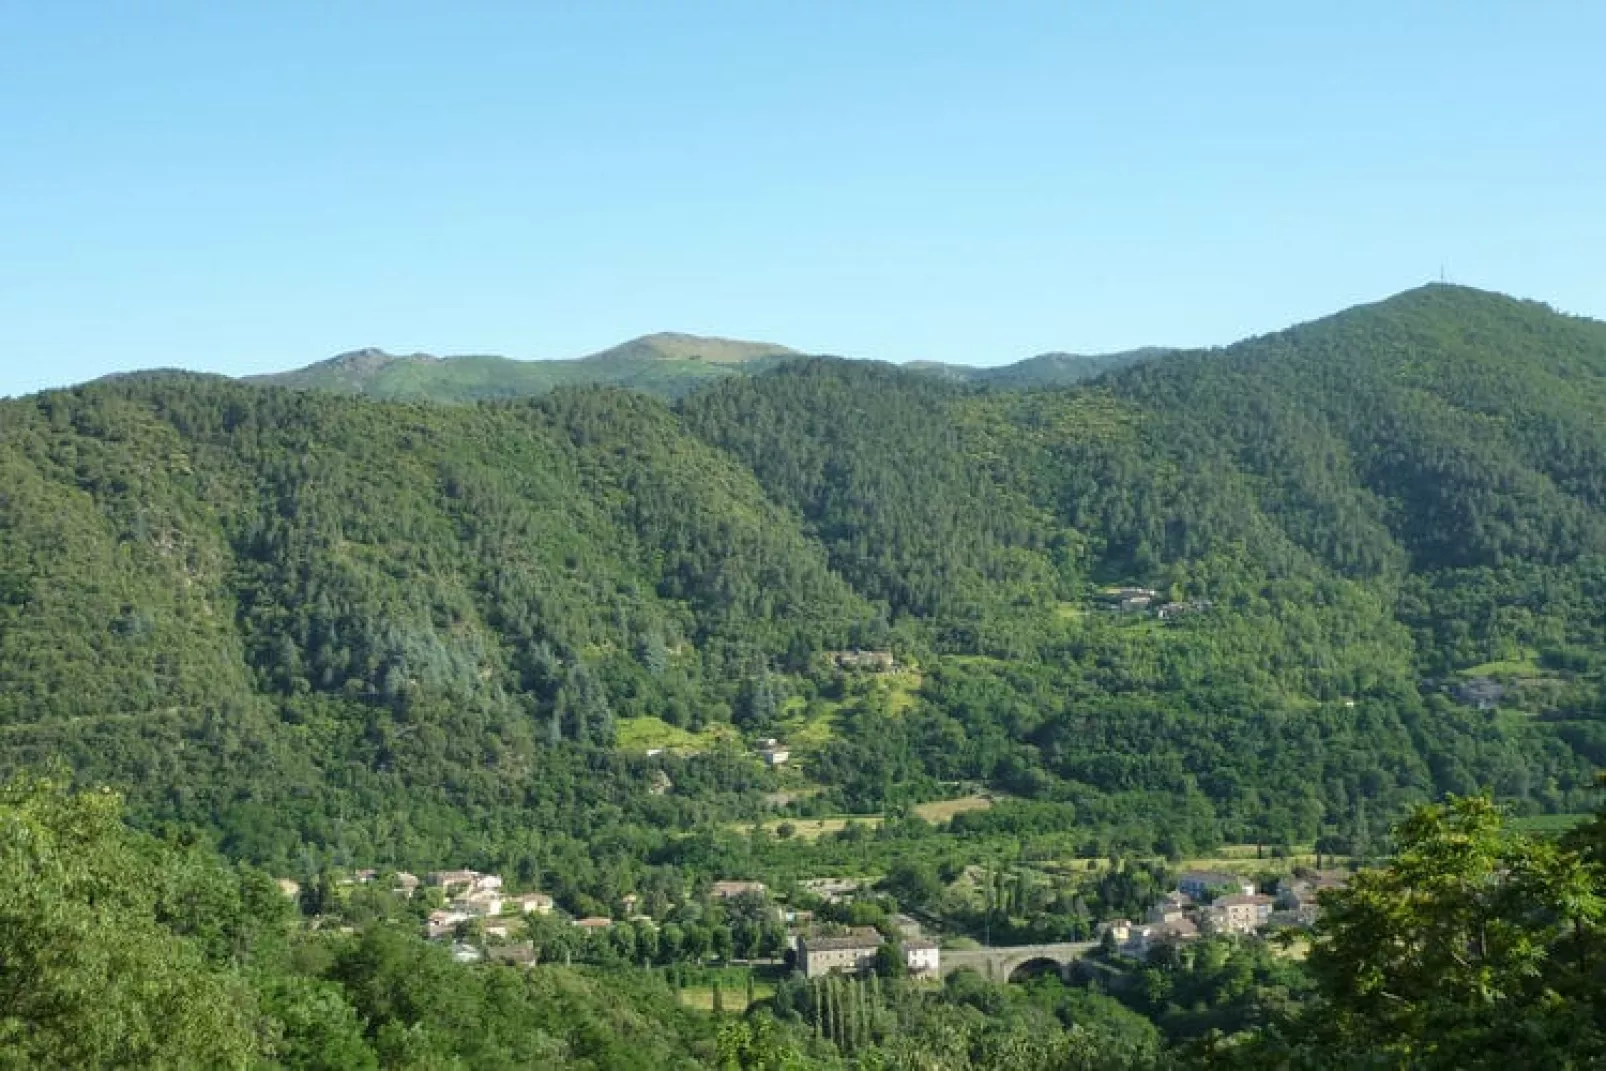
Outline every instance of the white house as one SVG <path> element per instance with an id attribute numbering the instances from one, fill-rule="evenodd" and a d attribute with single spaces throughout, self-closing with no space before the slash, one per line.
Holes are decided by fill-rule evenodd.
<path id="1" fill-rule="evenodd" d="M 504 907 L 516 907 L 520 914 L 551 914 L 554 908 L 554 899 L 545 893 L 533 892 L 508 898 L 504 903 Z"/>
<path id="2" fill-rule="evenodd" d="M 940 970 L 940 951 L 937 942 L 924 938 L 905 939 L 904 945 L 906 964 L 909 974 L 913 977 L 936 977 Z"/>

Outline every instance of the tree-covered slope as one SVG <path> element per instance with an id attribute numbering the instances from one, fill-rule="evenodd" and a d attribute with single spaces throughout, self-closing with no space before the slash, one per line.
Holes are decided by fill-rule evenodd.
<path id="1" fill-rule="evenodd" d="M 1434 286 L 1219 351 L 1168 355 L 1072 388 L 996 392 L 864 362 L 789 359 L 763 375 L 722 378 L 671 407 L 635 392 L 569 388 L 538 399 L 445 407 L 279 390 L 190 376 L 140 376 L 0 404 L 0 761 L 11 767 L 63 756 L 86 776 L 126 785 L 136 821 L 208 827 L 231 854 L 304 870 L 321 860 L 422 866 L 481 861 L 597 899 L 636 888 L 656 866 L 708 873 L 806 864 L 728 831 L 773 809 L 884 811 L 981 783 L 1024 800 L 975 825 L 977 835 L 1014 835 L 1025 816 L 1094 849 L 1190 851 L 1228 840 L 1370 839 L 1412 802 L 1486 784 L 1524 811 L 1579 809 L 1605 757 L 1606 505 L 1601 495 L 1606 327 L 1493 295 Z M 829 651 L 889 647 L 904 669 L 885 686 L 835 669 Z M 767 771 L 738 744 L 742 736 L 795 738 L 795 764 Z M 1154 588 L 1153 603 L 1118 609 L 1106 588 Z"/>
<path id="2" fill-rule="evenodd" d="M 457 403 L 540 396 L 563 386 L 619 386 L 675 400 L 713 380 L 763 373 L 801 354 L 783 346 L 669 332 L 643 336 L 587 357 L 560 360 L 517 360 L 496 356 L 470 355 L 443 358 L 425 354 L 393 355 L 377 349 L 356 350 L 297 370 L 245 378 L 244 382 L 395 400 Z M 905 369 L 944 380 L 1009 389 L 1072 385 L 1116 369 L 1164 355 L 1167 349 L 1147 348 L 1120 353 L 1089 356 L 1052 352 L 1002 366 L 979 367 L 912 361 Z"/>
<path id="3" fill-rule="evenodd" d="M 520 361 L 498 356 L 460 356 L 444 358 L 421 354 L 395 356 L 376 349 L 357 350 L 295 371 L 248 378 L 257 384 L 362 395 L 389 400 L 456 402 L 538 396 L 563 386 L 609 385 L 633 388 L 663 397 L 675 398 L 709 379 L 758 370 L 797 353 L 783 346 L 675 333 L 662 333 L 635 339 L 599 353 L 577 359 Z"/>
<path id="4" fill-rule="evenodd" d="M 542 403 L 492 408 L 405 407 L 174 377 L 107 384 L 5 404 L 0 421 L 7 484 L 0 506 L 5 601 L 0 610 L 0 737 L 7 766 L 64 755 L 91 775 L 133 787 L 137 813 L 221 826 L 244 853 L 273 857 L 300 839 L 387 842 L 402 853 L 408 838 L 500 837 L 475 810 L 495 806 L 571 833 L 618 817 L 606 801 L 623 792 L 648 807 L 641 781 L 608 752 L 615 718 L 650 713 L 693 725 L 728 708 L 745 666 L 846 641 L 871 613 L 738 466 L 689 435 L 660 403 L 626 393 L 559 394 Z M 653 804 L 669 826 L 691 822 L 702 812 L 672 799 Z M 572 751 L 576 743 L 604 747 L 591 759 Z"/>
<path id="5" fill-rule="evenodd" d="M 938 701 L 925 740 L 906 741 L 919 762 L 948 776 L 1046 770 L 1064 780 L 1059 790 L 1024 776 L 1033 793 L 1195 785 L 1253 826 L 1256 811 L 1340 816 L 1369 794 L 1492 785 L 1518 796 L 1536 791 L 1535 777 L 1579 785 L 1581 766 L 1562 739 L 1599 761 L 1606 531 L 1591 477 L 1602 441 L 1606 328 L 1495 295 L 1436 286 L 1221 351 L 1164 357 L 1073 390 L 988 394 L 933 383 L 901 384 L 894 373 L 839 364 L 792 365 L 757 380 L 719 384 L 684 403 L 692 427 L 746 461 L 773 496 L 797 511 L 841 572 L 944 647 L 1007 659 L 991 673 L 962 662 L 926 687 L 992 688 L 990 704 L 1022 704 L 1007 747 L 988 764 L 963 761 L 998 724 L 995 712 L 978 711 L 952 725 L 957 696 Z M 1182 605 L 1163 629 L 1089 612 L 1071 593 L 1101 584 L 1143 584 Z M 1507 714 L 1481 714 L 1450 698 L 1458 678 L 1497 672 Z M 1255 752 L 1253 776 L 1230 772 Z"/>

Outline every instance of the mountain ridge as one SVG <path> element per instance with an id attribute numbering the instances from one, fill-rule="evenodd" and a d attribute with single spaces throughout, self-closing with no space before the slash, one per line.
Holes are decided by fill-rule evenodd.
<path id="1" fill-rule="evenodd" d="M 247 383 L 368 395 L 381 398 L 454 402 L 539 395 L 561 386 L 590 385 L 621 386 L 672 399 L 722 376 L 762 373 L 785 361 L 815 356 L 779 344 L 660 331 L 576 358 L 524 360 L 490 355 L 393 354 L 375 347 L 358 348 L 292 371 L 241 377 Z M 997 366 L 970 366 L 913 360 L 895 367 L 956 382 L 1005 387 L 1053 386 L 1077 382 L 1119 367 L 1175 352 L 1167 347 L 1148 347 L 1111 354 L 1089 355 L 1052 352 Z"/>

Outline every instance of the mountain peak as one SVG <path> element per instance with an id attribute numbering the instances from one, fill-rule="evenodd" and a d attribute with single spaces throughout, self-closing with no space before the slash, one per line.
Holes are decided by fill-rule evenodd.
<path id="1" fill-rule="evenodd" d="M 800 355 L 796 350 L 774 343 L 740 340 L 678 332 L 659 332 L 639 337 L 580 359 L 593 362 L 628 360 L 697 360 L 720 364 L 741 364 L 760 359 Z"/>

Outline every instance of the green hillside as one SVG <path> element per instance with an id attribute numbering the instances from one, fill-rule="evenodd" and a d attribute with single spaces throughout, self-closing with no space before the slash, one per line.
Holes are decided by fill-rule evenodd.
<path id="1" fill-rule="evenodd" d="M 778 345 L 669 333 L 644 336 L 599 353 L 573 360 L 520 361 L 496 356 L 465 356 L 442 358 L 425 355 L 398 356 L 371 349 L 354 351 L 296 371 L 248 378 L 249 383 L 362 395 L 391 400 L 455 402 L 526 397 L 544 394 L 562 386 L 606 385 L 626 387 L 673 399 L 710 378 L 759 369 L 796 353 Z"/>
<path id="2" fill-rule="evenodd" d="M 723 377 L 672 407 L 633 391 L 564 388 L 533 400 L 444 407 L 272 389 L 183 374 L 127 378 L 0 403 L 0 759 L 8 768 L 62 759 L 88 779 L 126 786 L 135 823 L 206 831 L 229 854 L 300 874 L 324 865 L 486 865 L 538 878 L 574 906 L 608 902 L 658 873 L 786 875 L 846 865 L 835 840 L 760 843 L 740 832 L 761 819 L 889 812 L 984 785 L 1011 802 L 954 820 L 966 838 L 1046 837 L 1044 851 L 1205 853 L 1223 842 L 1377 844 L 1391 817 L 1436 794 L 1489 786 L 1521 814 L 1588 811 L 1593 767 L 1606 761 L 1606 420 L 1606 326 L 1475 290 L 1434 286 L 1214 352 L 1168 354 L 1075 388 L 993 391 L 865 362 L 787 359 L 764 375 Z M 833 651 L 888 650 L 901 668 L 896 689 L 837 665 Z M 796 734 L 797 761 L 765 771 L 742 741 Z M 963 865 L 970 840 L 924 840 L 918 830 L 897 835 Z M 1154 588 L 1152 605 L 1118 609 L 1109 588 Z"/>
<path id="3" fill-rule="evenodd" d="M 245 378 L 248 383 L 407 401 L 466 402 L 539 396 L 564 386 L 613 386 L 630 388 L 673 401 L 712 380 L 737 375 L 760 374 L 801 354 L 779 345 L 664 332 L 639 338 L 590 356 L 567 360 L 524 361 L 492 356 L 392 355 L 376 349 L 353 351 L 295 371 Z M 952 382 L 1012 388 L 1069 385 L 1170 352 L 1162 349 L 1150 348 L 1109 355 L 1092 356 L 1052 353 L 997 367 L 975 367 L 912 361 L 905 369 Z"/>
<path id="4" fill-rule="evenodd" d="M 1002 366 L 981 367 L 933 362 L 911 362 L 901 367 L 906 370 L 929 374 L 952 382 L 984 385 L 1007 389 L 1038 387 L 1067 386 L 1091 379 L 1106 372 L 1160 357 L 1175 351 L 1159 347 L 1145 347 L 1111 354 L 1087 355 L 1058 352 L 1047 353 Z"/>

